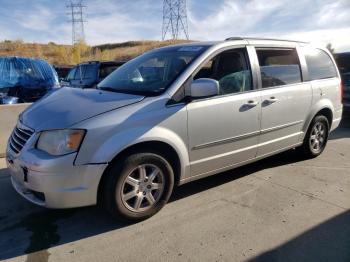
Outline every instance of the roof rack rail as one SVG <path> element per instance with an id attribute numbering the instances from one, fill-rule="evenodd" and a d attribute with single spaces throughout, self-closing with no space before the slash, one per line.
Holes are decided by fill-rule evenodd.
<path id="1" fill-rule="evenodd" d="M 225 41 L 238 40 L 244 40 L 244 38 L 240 37 L 228 37 L 230 38 L 226 38 Z"/>
<path id="2" fill-rule="evenodd" d="M 225 41 L 242 40 L 263 40 L 280 41 L 293 42 L 304 43 L 308 43 L 308 42 L 292 40 L 285 39 L 271 38 L 255 37 L 228 37 L 230 38 L 226 38 Z"/>

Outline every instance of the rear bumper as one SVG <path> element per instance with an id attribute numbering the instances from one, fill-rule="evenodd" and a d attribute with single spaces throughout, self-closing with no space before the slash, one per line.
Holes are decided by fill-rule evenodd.
<path id="1" fill-rule="evenodd" d="M 7 165 L 11 176 L 11 180 L 14 188 L 17 192 L 29 201 L 38 205 L 50 208 L 69 208 L 93 205 L 97 203 L 97 192 L 100 179 L 107 164 L 74 166 L 73 163 L 75 156 L 74 154 L 56 158 L 54 164 L 53 159 L 41 159 L 33 169 L 37 152 L 23 151 L 23 157 L 13 158 L 7 154 Z"/>

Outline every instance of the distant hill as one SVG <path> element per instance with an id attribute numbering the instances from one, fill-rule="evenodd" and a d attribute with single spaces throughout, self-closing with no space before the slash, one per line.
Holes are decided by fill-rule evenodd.
<path id="1" fill-rule="evenodd" d="M 20 56 L 46 59 L 50 64 L 57 65 L 72 65 L 81 62 L 92 60 L 128 60 L 144 52 L 156 48 L 179 43 L 190 42 L 185 40 L 180 40 L 172 41 L 174 40 L 162 41 L 131 41 L 127 42 L 106 44 L 95 46 L 89 46 L 83 43 L 80 44 L 74 47 L 70 45 L 62 45 L 51 42 L 47 44 L 30 43 L 26 43 L 20 40 L 12 41 L 6 40 L 0 43 L 0 56 Z"/>

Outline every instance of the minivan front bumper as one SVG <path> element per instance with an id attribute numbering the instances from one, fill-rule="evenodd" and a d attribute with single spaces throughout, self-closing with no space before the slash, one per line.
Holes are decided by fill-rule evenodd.
<path id="1" fill-rule="evenodd" d="M 15 190 L 25 198 L 31 202 L 38 205 L 50 208 L 69 208 L 93 205 L 97 203 L 97 193 L 99 182 L 107 164 L 99 164 L 74 166 L 74 160 L 77 154 L 71 154 L 59 157 L 43 157 L 44 152 L 35 149 L 23 150 L 18 157 L 13 157 L 13 153 L 8 147 L 7 151 L 6 160 L 12 183 Z"/>

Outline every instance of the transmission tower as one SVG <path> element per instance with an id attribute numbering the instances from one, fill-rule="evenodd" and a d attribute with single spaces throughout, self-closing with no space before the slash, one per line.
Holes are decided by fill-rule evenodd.
<path id="1" fill-rule="evenodd" d="M 164 0 L 163 5 L 163 15 L 162 36 L 162 40 L 165 40 L 166 36 L 170 34 L 172 39 L 178 39 L 182 34 L 187 40 L 189 39 L 187 19 L 187 15 L 186 0 Z"/>
<path id="2" fill-rule="evenodd" d="M 72 45 L 76 44 L 82 41 L 85 41 L 84 24 L 85 21 L 83 12 L 85 7 L 87 7 L 83 5 L 83 0 L 70 0 L 68 6 L 67 4 L 67 9 L 69 10 L 68 14 L 70 17 L 69 23 L 70 21 L 72 24 Z"/>

